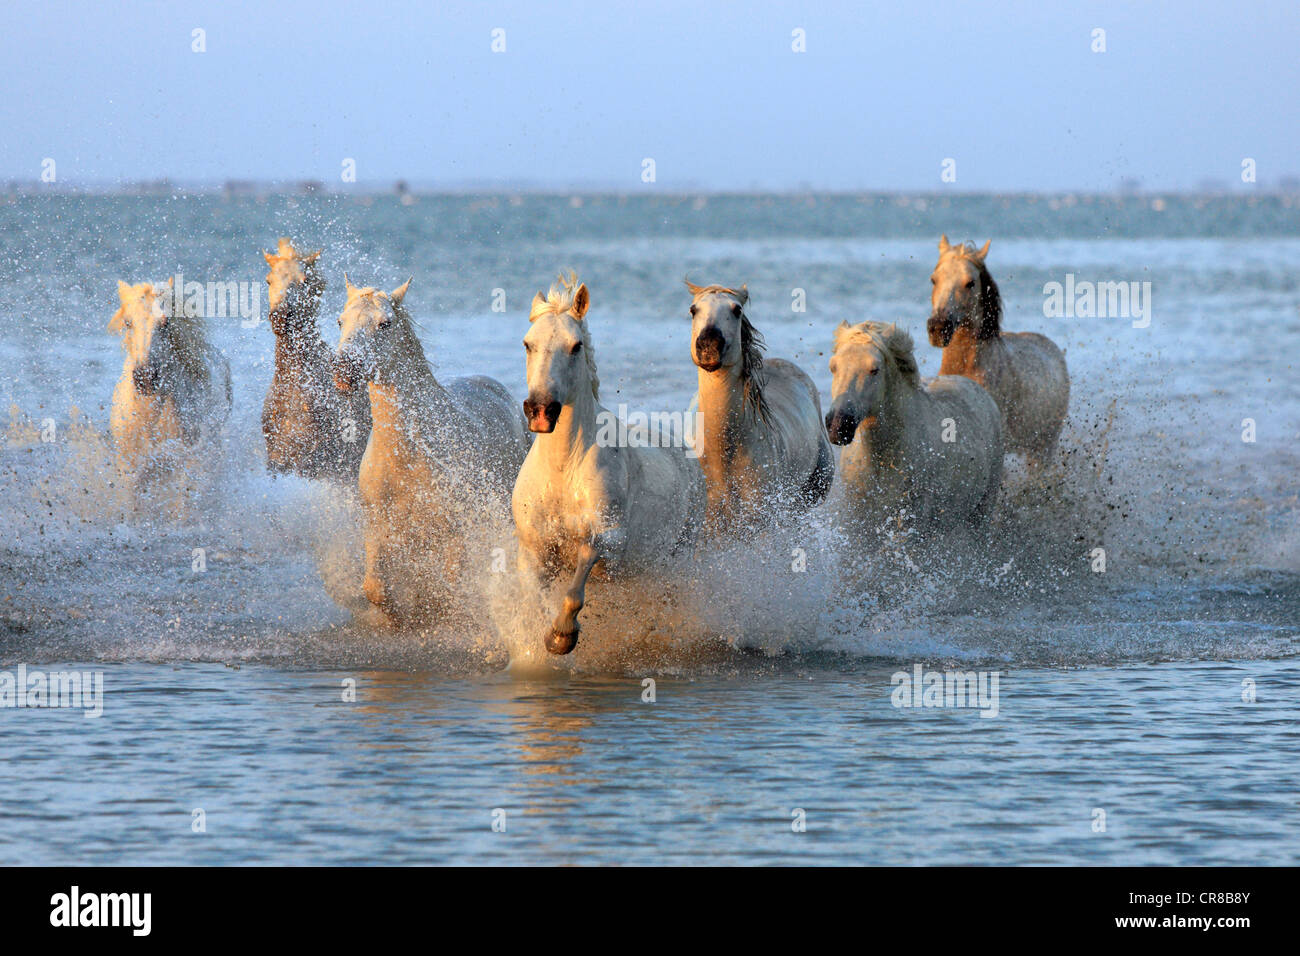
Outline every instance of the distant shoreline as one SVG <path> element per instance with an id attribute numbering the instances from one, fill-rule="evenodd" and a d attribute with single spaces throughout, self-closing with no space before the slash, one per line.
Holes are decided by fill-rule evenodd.
<path id="1" fill-rule="evenodd" d="M 409 186 L 390 182 L 376 187 L 350 186 L 339 188 L 316 182 L 267 182 L 187 183 L 164 180 L 118 183 L 48 183 L 14 180 L 0 182 L 0 196 L 82 196 L 151 197 L 218 196 L 228 198 L 304 197 L 361 198 L 509 197 L 641 199 L 745 198 L 762 197 L 787 198 L 900 198 L 933 200 L 990 198 L 1031 199 L 1219 198 L 1300 197 L 1300 179 L 1287 178 L 1274 185 L 1211 186 L 1189 189 L 1159 189 L 1140 186 L 1108 190 L 974 190 L 953 188 L 924 190 L 852 189 L 718 189 L 647 186 L 636 190 L 594 186 L 569 188 L 501 183 L 434 186 Z"/>

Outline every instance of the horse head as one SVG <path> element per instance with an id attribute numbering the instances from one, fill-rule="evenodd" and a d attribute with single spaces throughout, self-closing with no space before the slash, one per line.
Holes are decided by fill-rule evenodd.
<path id="1" fill-rule="evenodd" d="M 326 284 L 316 265 L 321 251 L 305 254 L 295 249 L 290 239 L 281 237 L 275 253 L 263 252 L 269 269 L 266 279 L 268 286 L 268 301 L 272 331 L 278 336 L 294 331 L 295 327 L 314 322 L 320 299 Z"/>
<path id="2" fill-rule="evenodd" d="M 947 348 L 959 328 L 967 328 L 975 339 L 995 338 L 1000 334 L 1001 304 L 1000 294 L 984 263 L 992 240 L 977 251 L 972 244 L 950 245 L 945 234 L 939 241 L 940 257 L 931 277 L 932 287 L 932 311 L 926 325 L 930 344 L 942 348 Z"/>
<path id="3" fill-rule="evenodd" d="M 147 282 L 133 285 L 122 281 L 118 283 L 120 306 L 110 320 L 109 331 L 121 335 L 135 389 L 142 395 L 152 395 L 166 390 L 174 364 L 169 360 L 172 349 L 171 334 L 171 310 L 168 306 L 175 285 L 172 278 L 165 287 L 157 287 Z"/>
<path id="4" fill-rule="evenodd" d="M 339 318 L 341 333 L 334 365 L 334 384 L 340 392 L 349 393 L 359 384 L 391 379 L 391 373 L 409 350 L 405 337 L 414 335 L 402 302 L 412 280 L 408 280 L 390 293 L 371 287 L 354 287 L 345 273 L 346 304 Z"/>
<path id="5" fill-rule="evenodd" d="M 895 325 L 868 321 L 853 327 L 844 321 L 835 331 L 833 352 L 829 362 L 832 379 L 832 401 L 825 418 L 828 436 L 835 445 L 850 445 L 860 427 L 877 429 L 891 390 L 903 382 L 919 387 L 919 372 L 914 357 L 911 337 Z"/>
<path id="6" fill-rule="evenodd" d="M 584 320 L 590 302 L 588 289 L 571 273 L 567 279 L 561 276 L 546 295 L 539 291 L 532 302 L 529 315 L 530 327 L 524 339 L 528 396 L 522 406 L 530 430 L 539 433 L 553 432 L 563 407 L 574 404 L 588 388 L 593 399 L 599 392 L 588 327 Z"/>

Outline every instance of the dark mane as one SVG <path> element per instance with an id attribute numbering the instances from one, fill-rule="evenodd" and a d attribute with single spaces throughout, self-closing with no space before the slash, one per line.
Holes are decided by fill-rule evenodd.
<path id="1" fill-rule="evenodd" d="M 981 294 L 978 306 L 980 322 L 976 338 L 983 339 L 997 338 L 1001 332 L 1002 303 L 999 289 L 982 261 L 979 261 L 979 270 L 981 285 Z"/>
<path id="2" fill-rule="evenodd" d="M 752 324 L 747 315 L 742 310 L 741 319 L 741 334 L 742 362 L 740 376 L 744 386 L 744 404 L 753 410 L 757 418 L 765 422 L 768 420 L 769 410 L 763 390 L 765 375 L 763 371 L 765 343 L 763 337 Z"/>

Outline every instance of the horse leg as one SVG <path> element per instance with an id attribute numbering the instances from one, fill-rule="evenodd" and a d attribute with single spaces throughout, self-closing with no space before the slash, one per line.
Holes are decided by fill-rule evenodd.
<path id="1" fill-rule="evenodd" d="M 826 498 L 830 491 L 834 481 L 835 463 L 830 443 L 824 439 L 819 442 L 817 460 L 813 470 L 801 491 L 800 500 L 804 507 L 810 509 L 814 507 Z"/>
<path id="2" fill-rule="evenodd" d="M 397 623 L 397 616 L 391 602 L 391 596 L 385 580 L 388 562 L 384 559 L 385 541 L 389 529 L 372 524 L 367 530 L 365 544 L 365 572 L 363 582 L 363 591 L 370 603 L 383 612 L 386 619 L 391 623 Z"/>
<path id="3" fill-rule="evenodd" d="M 594 541 L 589 541 L 580 546 L 574 579 L 563 599 L 562 611 L 555 620 L 545 643 L 548 651 L 558 655 L 570 653 L 576 645 L 580 628 L 577 617 L 585 602 L 585 588 L 589 575 L 602 556 Z"/>

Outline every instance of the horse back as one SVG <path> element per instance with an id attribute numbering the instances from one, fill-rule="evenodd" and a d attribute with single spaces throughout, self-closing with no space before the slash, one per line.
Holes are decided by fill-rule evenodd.
<path id="1" fill-rule="evenodd" d="M 475 375 L 453 379 L 443 386 L 457 408 L 475 432 L 480 451 L 485 452 L 509 487 L 513 484 L 530 446 L 532 435 L 528 430 L 520 407 L 503 384 L 489 376 Z"/>
<path id="2" fill-rule="evenodd" d="M 764 363 L 765 378 L 764 391 L 768 408 L 774 451 L 785 460 L 790 471 L 789 479 L 798 483 L 796 489 L 800 505 L 805 507 L 817 504 L 829 493 L 834 473 L 834 456 L 825 430 L 819 393 L 811 377 L 798 366 L 784 359 L 774 358 Z"/>
<path id="3" fill-rule="evenodd" d="M 1038 446 L 1055 439 L 1061 428 L 1068 408 L 1069 390 L 1069 375 L 1063 352 L 1051 339 L 1038 333 L 1004 333 L 1001 337 L 1013 375 L 1009 407 L 1004 409 L 1010 419 L 1011 443 L 1017 446 Z"/>

